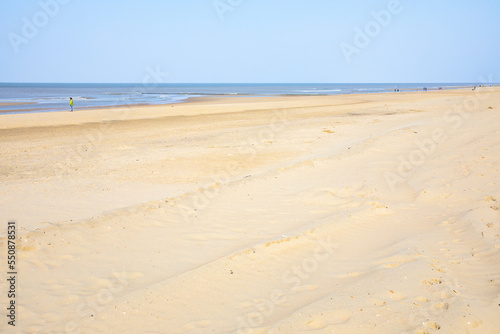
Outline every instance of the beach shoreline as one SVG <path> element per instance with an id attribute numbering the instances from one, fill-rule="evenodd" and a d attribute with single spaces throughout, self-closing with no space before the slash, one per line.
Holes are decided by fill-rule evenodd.
<path id="1" fill-rule="evenodd" d="M 353 99 L 369 99 L 373 97 L 376 100 L 383 100 L 385 95 L 388 98 L 400 96 L 404 99 L 406 95 L 415 96 L 426 95 L 430 97 L 441 94 L 445 97 L 448 93 L 453 96 L 457 93 L 470 93 L 469 89 L 459 88 L 461 89 L 408 92 L 368 93 L 354 94 L 332 95 L 284 96 L 242 96 L 236 95 L 191 97 L 181 102 L 158 104 L 133 104 L 101 107 L 80 109 L 76 108 L 71 114 L 67 121 L 72 123 L 83 121 L 112 121 L 125 120 L 130 118 L 153 117 L 173 115 L 180 115 L 180 113 L 171 111 L 187 108 L 186 110 L 194 110 L 199 113 L 199 106 L 206 103 L 208 106 L 207 110 L 213 110 L 220 105 L 240 105 L 239 110 L 244 110 L 247 103 L 261 103 L 272 102 L 278 104 L 282 104 L 286 107 L 292 107 L 296 101 L 313 101 L 307 106 L 314 106 L 317 101 L 334 101 L 338 99 L 350 101 Z M 18 113 L 13 111 L 5 112 L 0 112 L 0 116 L 3 122 L 0 127 L 8 128 L 10 123 L 15 124 L 18 118 L 27 121 L 32 120 L 36 122 L 40 122 L 45 126 L 50 124 L 49 120 L 55 118 L 56 120 L 53 125 L 64 124 L 61 118 L 57 117 L 50 117 L 54 114 L 66 114 L 71 112 L 67 111 L 27 112 L 22 112 Z M 483 90 L 493 89 L 496 87 L 484 87 Z M 170 109 L 175 107 L 179 109 Z"/>
<path id="2" fill-rule="evenodd" d="M 163 86 L 145 86 L 129 84 L 93 84 L 9 84 L 0 84 L 0 114 L 7 114 L 66 111 L 65 103 L 69 96 L 74 95 L 75 106 L 80 110 L 102 109 L 140 105 L 154 105 L 186 103 L 193 98 L 256 97 L 295 97 L 310 96 L 315 97 L 337 95 L 352 95 L 377 93 L 382 94 L 397 92 L 416 92 L 426 90 L 431 91 L 473 88 L 474 84 L 441 84 L 413 84 L 292 84 L 279 86 L 283 84 L 202 84 L 198 85 L 190 84 L 174 84 Z M 29 90 L 37 88 L 38 93 L 34 93 Z M 21 103 L 17 100 L 27 100 Z M 12 106 L 11 110 L 5 107 Z M 27 94 L 32 98 L 26 98 Z"/>
<path id="3" fill-rule="evenodd" d="M 61 332 L 78 327 L 82 333 L 166 331 L 170 333 L 268 333 L 395 332 L 495 333 L 499 327 L 500 271 L 500 135 L 500 87 L 432 91 L 318 96 L 226 97 L 200 97 L 181 103 L 90 109 L 65 112 L 0 114 L 0 192 L 2 196 L 0 222 L 16 221 L 21 316 L 18 327 L 27 333 Z M 6 245 L 6 229 L 0 230 L 0 242 Z M 5 321 L 0 324 L 0 331 L 7 329 Z M 7 261 L 2 251 L 0 261 Z"/>

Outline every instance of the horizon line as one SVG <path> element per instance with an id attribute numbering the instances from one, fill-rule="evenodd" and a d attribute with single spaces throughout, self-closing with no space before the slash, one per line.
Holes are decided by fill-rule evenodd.
<path id="1" fill-rule="evenodd" d="M 271 85 L 280 84 L 288 84 L 292 85 L 297 84 L 472 84 L 476 83 L 481 84 L 500 84 L 496 82 L 485 83 L 477 81 L 449 82 L 444 81 L 416 82 L 174 82 L 154 83 L 150 83 L 146 84 L 137 82 L 30 82 L 14 81 L 12 82 L 0 82 L 0 84 L 117 84 L 144 85 L 148 86 L 159 85 L 191 84 L 267 84 Z"/>

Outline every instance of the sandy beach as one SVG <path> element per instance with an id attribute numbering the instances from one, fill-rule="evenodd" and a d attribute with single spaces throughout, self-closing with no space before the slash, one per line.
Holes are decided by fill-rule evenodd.
<path id="1" fill-rule="evenodd" d="M 285 97 L 234 97 L 194 99 L 186 103 L 44 113 L 0 115 L 1 260 L 5 283 L 7 256 L 7 222 L 16 222 L 17 287 L 16 328 L 21 333 L 421 333 L 499 333 L 500 315 L 500 87 L 383 94 Z M 3 307 L 7 307 L 7 284 L 1 284 Z M 0 332 L 10 330 L 4 314 Z"/>

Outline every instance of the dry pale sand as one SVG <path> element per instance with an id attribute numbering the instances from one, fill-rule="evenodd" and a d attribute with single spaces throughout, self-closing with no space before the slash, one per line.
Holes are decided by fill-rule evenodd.
<path id="1" fill-rule="evenodd" d="M 500 318 L 500 88 L 483 88 L 476 90 L 318 97 L 228 98 L 198 100 L 184 104 L 85 111 L 7 115 L 0 115 L 1 262 L 6 269 L 6 227 L 9 220 L 17 221 L 18 284 L 16 329 L 23 333 L 471 333 L 499 333 Z M 4 314 L 0 331 L 10 330 Z M 6 286 L 3 282 L 0 293 L 6 305 Z"/>

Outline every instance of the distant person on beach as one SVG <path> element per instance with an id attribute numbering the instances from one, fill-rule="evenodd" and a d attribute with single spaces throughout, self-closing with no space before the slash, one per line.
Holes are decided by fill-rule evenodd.
<path id="1" fill-rule="evenodd" d="M 70 102 L 71 112 L 73 112 L 73 100 L 71 96 L 70 98 Z"/>

